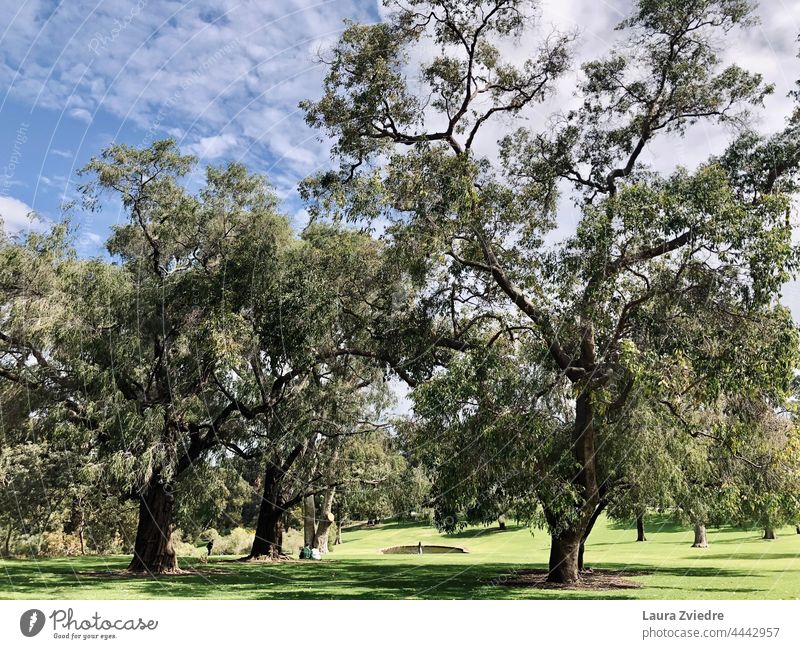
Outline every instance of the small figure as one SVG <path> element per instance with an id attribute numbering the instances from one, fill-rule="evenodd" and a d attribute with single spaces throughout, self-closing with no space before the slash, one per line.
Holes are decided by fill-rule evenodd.
<path id="1" fill-rule="evenodd" d="M 423 554 L 423 547 L 421 541 L 418 544 L 418 554 L 421 555 Z"/>
<path id="2" fill-rule="evenodd" d="M 207 550 L 207 557 L 210 557 L 212 552 L 213 546 L 213 540 L 209 540 L 209 541 L 206 546 Z"/>

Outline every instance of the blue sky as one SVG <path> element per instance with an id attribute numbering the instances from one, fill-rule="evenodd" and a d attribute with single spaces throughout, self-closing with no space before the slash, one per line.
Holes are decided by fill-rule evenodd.
<path id="1" fill-rule="evenodd" d="M 374 0 L 0 0 L 0 209 L 7 231 L 18 232 L 29 227 L 24 215 L 33 209 L 47 219 L 58 219 L 60 201 L 75 197 L 78 168 L 112 140 L 142 145 L 155 138 L 173 136 L 184 150 L 211 164 L 235 158 L 268 175 L 282 197 L 286 211 L 301 225 L 305 216 L 294 188 L 305 175 L 329 164 L 327 144 L 304 124 L 298 101 L 319 96 L 323 71 L 315 55 L 336 39 L 346 18 L 369 22 L 380 20 L 383 10 Z M 800 30 L 800 2 L 793 0 L 762 0 L 760 9 L 761 25 L 745 33 L 732 34 L 725 57 L 764 74 L 777 88 L 756 125 L 766 131 L 780 129 L 792 103 L 785 96 L 800 74 L 796 38 Z M 627 14 L 631 0 L 542 0 L 541 29 L 580 30 L 575 55 L 576 62 L 603 54 L 617 36 L 612 27 Z M 696 164 L 723 147 L 731 133 L 703 124 L 681 142 L 662 141 L 646 152 L 656 167 L 676 159 L 675 148 L 685 165 Z M 112 208 L 79 219 L 81 253 L 99 254 L 109 225 L 124 217 Z M 568 99 L 575 82 L 568 75 L 552 103 L 533 108 L 526 119 L 543 120 L 548 112 Z M 495 137 L 509 125 L 496 122 L 479 145 L 491 156 Z M 527 42 L 536 45 L 533 36 L 505 52 L 511 57 L 525 58 Z M 787 300 L 800 316 L 798 293 L 794 286 L 787 288 Z M 561 230 L 567 232 L 572 224 L 566 214 Z"/>
<path id="2" fill-rule="evenodd" d="M 287 0 L 279 2 L 230 1 L 80 0 L 0 0 L 0 89 L 0 209 L 8 231 L 26 230 L 25 214 L 32 209 L 46 219 L 58 219 L 60 201 L 74 197 L 78 180 L 75 173 L 90 157 L 112 141 L 143 144 L 155 138 L 174 137 L 185 150 L 212 164 L 235 158 L 269 175 L 292 215 L 302 209 L 293 192 L 299 179 L 327 161 L 326 146 L 303 123 L 297 101 L 318 94 L 323 71 L 315 60 L 317 53 L 339 35 L 345 18 L 371 22 L 380 19 L 374 2 Z M 85 254 L 97 253 L 108 227 L 122 216 L 109 210 L 80 219 L 81 245 Z"/>

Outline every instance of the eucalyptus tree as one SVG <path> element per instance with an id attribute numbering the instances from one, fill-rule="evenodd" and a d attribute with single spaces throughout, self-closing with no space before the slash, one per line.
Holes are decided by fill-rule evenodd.
<path id="1" fill-rule="evenodd" d="M 140 504 L 131 570 L 158 573 L 178 570 L 171 542 L 176 481 L 222 441 L 246 434 L 242 411 L 228 386 L 256 351 L 246 346 L 249 324 L 241 310 L 233 311 L 228 277 L 251 275 L 255 268 L 265 271 L 278 263 L 278 249 L 292 244 L 288 221 L 276 212 L 276 200 L 262 177 L 251 175 L 239 164 L 207 169 L 203 186 L 195 194 L 186 189 L 186 175 L 195 167 L 192 157 L 182 156 L 171 141 L 160 141 L 145 149 L 113 144 L 85 167 L 84 206 L 94 210 L 107 193 L 120 202 L 128 221 L 114 227 L 106 248 L 113 261 L 79 258 L 65 245 L 39 245 L 36 240 L 6 249 L 10 264 L 4 265 L 3 358 L 17 359 L 14 369 L 4 367 L 3 379 L 37 395 L 36 417 L 64 417 L 86 433 L 108 481 Z M 285 378 L 277 375 L 265 387 L 263 409 L 280 399 Z"/>
<path id="2" fill-rule="evenodd" d="M 283 258 L 279 274 L 263 279 L 276 282 L 280 290 L 262 290 L 259 275 L 250 278 L 249 309 L 254 324 L 253 341 L 263 361 L 286 377 L 281 403 L 263 410 L 243 398 L 237 401 L 256 427 L 249 443 L 235 452 L 264 462 L 263 495 L 250 558 L 274 558 L 281 555 L 281 522 L 287 511 L 311 495 L 325 492 L 332 499 L 332 488 L 341 478 L 334 475 L 329 464 L 336 464 L 338 437 L 370 431 L 379 418 L 386 401 L 384 379 L 388 362 L 378 352 L 364 323 L 371 320 L 379 302 L 390 300 L 396 281 L 386 274 L 379 244 L 368 235 L 343 228 L 311 224 Z M 260 377 L 253 373 L 254 394 L 258 396 Z"/>
<path id="3" fill-rule="evenodd" d="M 534 24 L 535 3 L 516 0 L 386 2 L 395 11 L 379 25 L 349 25 L 328 56 L 323 98 L 305 104 L 308 122 L 333 137 L 338 168 L 305 181 L 313 215 L 385 223 L 385 238 L 426 281 L 440 320 L 482 335 L 486 345 L 508 337 L 534 351 L 521 366 L 530 376 L 529 396 L 551 384 L 568 394 L 573 413 L 538 460 L 547 476 L 530 484 L 551 533 L 550 581 L 577 581 L 579 549 L 612 485 L 609 447 L 637 443 L 617 422 L 635 393 L 643 393 L 672 417 L 727 390 L 769 393 L 780 399 L 795 363 L 797 339 L 788 313 L 773 302 L 797 263 L 787 216 L 791 198 L 781 180 L 797 172 L 797 157 L 771 168 L 766 177 L 745 173 L 747 154 L 707 162 L 691 172 L 672 160 L 669 170 L 658 170 L 646 164 L 645 149 L 659 138 L 681 139 L 700 120 L 742 126 L 772 87 L 735 64 L 723 67 L 717 44 L 725 34 L 753 23 L 752 6 L 745 0 L 640 0 L 619 27 L 623 39 L 603 58 L 584 64 L 576 83 L 576 108 L 555 113 L 548 122 L 519 128 L 514 118 L 546 98 L 569 65 L 569 38 L 553 35 L 542 40 L 530 59 L 518 64 L 503 57 L 503 46 Z M 553 244 L 552 228 L 578 213 L 579 219 L 573 235 Z M 487 151 L 488 125 L 504 130 L 498 143 L 499 163 Z M 432 49 L 436 52 L 414 71 L 417 55 Z"/>
<path id="4" fill-rule="evenodd" d="M 800 509 L 800 452 L 800 438 L 797 427 L 796 414 L 789 412 L 777 412 L 767 404 L 756 401 L 744 401 L 739 399 L 735 407 L 748 411 L 744 424 L 761 432 L 757 443 L 746 446 L 749 460 L 745 465 L 737 465 L 729 469 L 728 489 L 732 492 L 730 498 L 735 505 L 733 520 L 745 526 L 756 526 L 762 529 L 764 540 L 775 540 L 777 528 L 796 522 Z"/>

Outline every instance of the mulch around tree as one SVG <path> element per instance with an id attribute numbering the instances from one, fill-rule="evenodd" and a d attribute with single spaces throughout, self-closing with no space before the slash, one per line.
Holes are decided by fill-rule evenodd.
<path id="1" fill-rule="evenodd" d="M 125 570 L 78 571 L 74 573 L 79 577 L 88 577 L 110 579 L 123 579 L 150 578 L 161 579 L 179 577 L 206 576 L 216 576 L 234 574 L 236 571 L 228 569 L 208 568 L 198 569 L 194 568 L 182 569 L 172 572 L 151 574 L 147 572 L 133 572 Z"/>
<path id="2" fill-rule="evenodd" d="M 581 573 L 580 580 L 577 584 L 564 584 L 547 582 L 548 571 L 543 569 L 526 569 L 511 572 L 488 581 L 492 585 L 520 588 L 534 588 L 560 590 L 577 590 L 598 591 L 642 588 L 641 584 L 625 578 L 649 574 L 641 571 L 609 570 L 594 570 Z"/>

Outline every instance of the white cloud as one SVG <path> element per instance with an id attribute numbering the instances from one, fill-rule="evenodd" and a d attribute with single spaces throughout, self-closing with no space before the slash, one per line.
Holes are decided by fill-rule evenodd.
<path id="1" fill-rule="evenodd" d="M 92 115 L 88 109 L 82 108 L 73 108 L 68 111 L 68 115 L 73 118 L 86 123 L 91 123 L 92 119 Z"/>
<path id="2" fill-rule="evenodd" d="M 234 135 L 230 134 L 222 134 L 215 136 L 203 137 L 197 142 L 185 147 L 186 151 L 196 156 L 202 160 L 210 160 L 222 157 L 236 148 L 238 141 Z"/>
<path id="3" fill-rule="evenodd" d="M 49 108 L 88 123 L 97 110 L 115 116 L 123 129 L 130 122 L 146 134 L 143 142 L 171 135 L 203 156 L 216 157 L 230 153 L 231 140 L 220 139 L 220 132 L 236 138 L 236 146 L 253 160 L 269 152 L 268 141 L 243 135 L 245 130 L 263 133 L 278 122 L 283 134 L 307 130 L 296 104 L 303 98 L 318 96 L 323 70 L 314 60 L 318 45 L 338 37 L 345 17 L 369 22 L 376 18 L 375 0 L 285 0 L 281 3 L 252 0 L 194 0 L 190 2 L 149 2 L 139 11 L 131 11 L 137 3 L 80 1 L 57 3 L 27 0 L 18 12 L 0 13 L 0 31 L 4 55 L 0 62 L 0 80 L 10 94 L 36 108 Z M 326 159 L 321 149 L 314 149 L 311 156 L 289 149 L 294 163 L 301 165 Z M 251 126 L 264 111 L 269 106 L 276 120 Z"/>
<path id="4" fill-rule="evenodd" d="M 63 150 L 55 148 L 50 150 L 50 154 L 67 159 L 71 159 L 74 157 L 74 153 L 70 150 Z"/>
<path id="5" fill-rule="evenodd" d="M 81 250 L 90 254 L 97 254 L 98 251 L 102 250 L 104 241 L 100 235 L 91 231 L 82 231 L 78 242 Z"/>
<path id="6" fill-rule="evenodd" d="M 33 221 L 30 216 L 34 211 L 31 207 L 22 201 L 9 196 L 0 196 L 0 220 L 5 231 L 9 234 L 16 234 L 23 231 L 36 230 L 41 230 L 45 224 L 40 217 L 33 217 Z"/>

